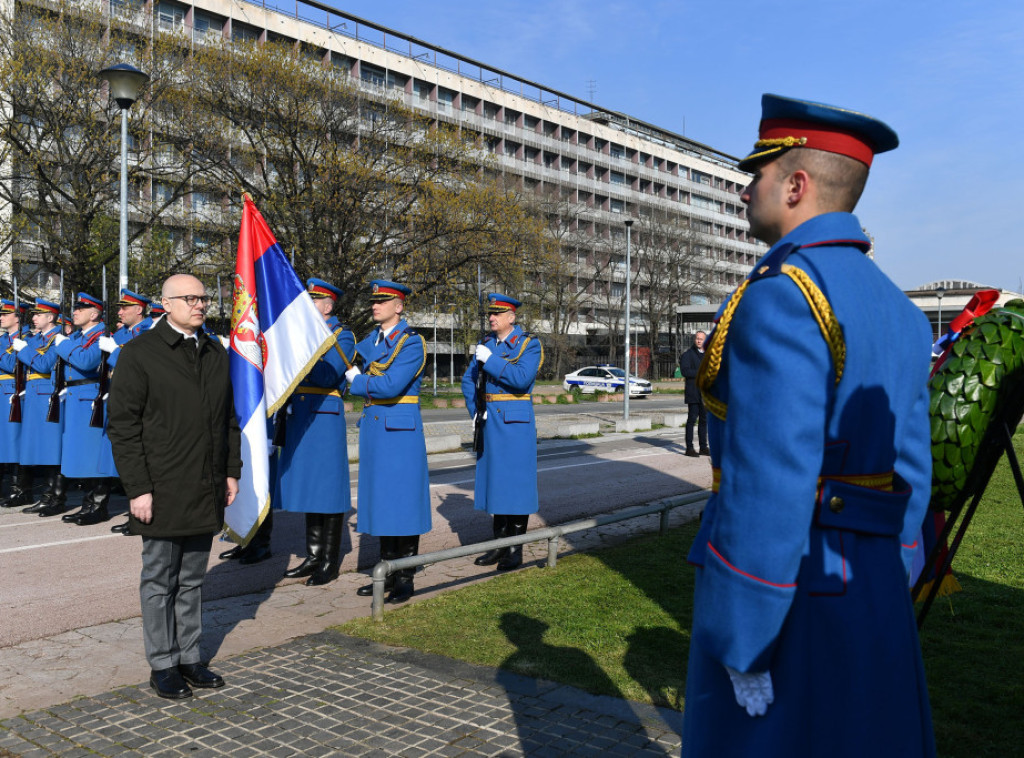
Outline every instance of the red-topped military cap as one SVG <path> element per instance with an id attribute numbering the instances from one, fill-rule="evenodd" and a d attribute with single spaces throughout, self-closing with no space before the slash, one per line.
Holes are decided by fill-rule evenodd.
<path id="1" fill-rule="evenodd" d="M 787 150 L 794 148 L 815 149 L 847 156 L 859 161 L 870 167 L 874 155 L 894 149 L 899 145 L 898 135 L 884 122 L 859 112 L 821 103 L 765 94 L 762 98 L 762 114 L 758 139 L 752 152 L 737 164 L 740 170 L 751 171 L 761 162 L 774 159 Z"/>

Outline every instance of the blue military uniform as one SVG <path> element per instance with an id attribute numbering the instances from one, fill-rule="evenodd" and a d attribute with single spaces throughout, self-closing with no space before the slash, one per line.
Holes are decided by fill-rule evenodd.
<path id="1" fill-rule="evenodd" d="M 480 360 L 472 360 L 462 379 L 462 390 L 470 415 L 475 417 L 486 410 L 487 416 L 483 426 L 483 450 L 478 452 L 474 496 L 475 508 L 493 515 L 493 535 L 498 538 L 526 533 L 529 515 L 538 511 L 536 427 L 531 393 L 539 369 L 543 361 L 543 350 L 539 339 L 527 333 L 516 323 L 500 342 L 494 332 L 481 343 L 492 352 L 482 367 L 486 380 L 483 399 L 479 397 L 477 387 L 481 366 Z M 522 564 L 522 547 L 489 550 L 476 560 L 477 565 L 497 564 L 499 570 L 509 570 Z M 494 293 L 488 296 L 490 313 L 515 312 L 522 302 L 505 295 Z"/>
<path id="2" fill-rule="evenodd" d="M 927 385 L 930 330 L 926 318 L 865 254 L 870 245 L 855 215 L 839 211 L 809 218 L 777 241 L 721 310 L 698 377 L 710 413 L 709 430 L 715 484 L 689 557 L 697 569 L 682 745 L 684 756 L 934 756 L 929 704 L 907 577 L 909 560 L 930 494 L 930 452 Z M 764 120 L 759 145 L 772 161 L 786 138 L 773 131 L 781 121 L 794 136 L 790 144 L 856 157 L 854 150 L 818 143 L 815 128 L 828 132 L 835 123 L 813 103 Z M 732 686 L 731 677 L 747 680 L 769 673 L 775 697 L 763 716 L 752 716 L 737 704 L 741 688 Z M 859 137 L 878 153 L 896 145 L 878 138 L 844 110 L 842 138 Z"/>
<path id="3" fill-rule="evenodd" d="M 112 336 L 118 347 L 108 354 L 107 364 L 110 371 L 115 368 L 120 352 L 120 347 L 132 339 L 149 330 L 155 322 L 151 314 L 143 318 L 132 327 L 122 326 L 115 331 Z M 154 305 L 149 298 L 122 287 L 116 306 L 121 307 L 140 306 L 144 315 L 147 308 Z M 108 470 L 116 468 L 111 451 L 108 446 L 104 452 L 104 459 L 101 463 L 101 467 Z M 129 523 L 125 522 L 111 527 L 111 531 L 118 532 L 125 535 L 129 535 Z"/>
<path id="4" fill-rule="evenodd" d="M 30 482 L 27 468 L 22 470 L 19 464 L 20 448 L 21 421 L 11 422 L 10 416 L 15 393 L 16 379 L 19 363 L 12 343 L 15 335 L 4 331 L 0 336 L 0 464 L 14 475 L 9 495 L 0 500 L 0 507 L 17 507 L 28 503 Z M 3 299 L 0 303 L 0 314 L 14 314 L 20 310 L 13 300 Z"/>
<path id="5" fill-rule="evenodd" d="M 381 552 L 384 559 L 417 555 L 419 536 L 431 528 L 431 509 L 427 458 L 419 401 L 421 377 L 426 361 L 425 341 L 401 319 L 385 336 L 379 327 L 356 345 L 356 352 L 362 358 L 365 371 L 351 378 L 350 393 L 367 399 L 360 418 L 357 528 L 360 532 L 381 537 Z M 412 291 L 403 285 L 383 280 L 374 280 L 371 300 L 404 299 Z M 404 600 L 412 591 L 412 569 L 389 578 L 392 600 Z M 369 595 L 365 586 L 360 592 Z"/>
<path id="6" fill-rule="evenodd" d="M 83 505 L 79 512 L 65 516 L 65 521 L 82 525 L 99 523 L 108 519 L 107 507 L 110 491 L 110 478 L 118 476 L 105 428 L 105 403 L 99 426 L 91 426 L 94 404 L 104 400 L 100 395 L 100 374 L 107 369 L 98 339 L 107 333 L 102 322 L 74 333 L 55 347 L 59 355 L 66 365 L 66 380 L 67 390 L 64 402 L 64 427 L 62 441 L 63 448 L 61 470 L 64 477 L 95 480 L 83 498 Z M 79 293 L 74 309 L 94 308 L 102 313 L 102 301 L 86 293 Z"/>
<path id="7" fill-rule="evenodd" d="M 22 429 L 19 454 L 20 466 L 42 467 L 47 479 L 47 487 L 41 499 L 25 511 L 53 515 L 63 510 L 65 500 L 65 479 L 60 473 L 63 412 L 55 423 L 46 421 L 58 369 L 58 355 L 54 347 L 60 329 L 56 322 L 59 312 L 58 304 L 42 299 L 36 299 L 32 313 L 53 313 L 55 323 L 42 332 L 27 338 L 27 345 L 17 353 L 18 360 L 24 365 L 26 373 L 26 390 L 22 406 Z"/>
<path id="8" fill-rule="evenodd" d="M 326 322 L 336 338 L 336 346 L 321 357 L 293 393 L 283 410 L 284 442 L 278 457 L 272 501 L 276 509 L 306 513 L 306 558 L 299 566 L 284 573 L 288 578 L 309 577 L 307 585 L 321 585 L 338 576 L 343 513 L 351 509 L 348 451 L 343 399 L 346 387 L 345 373 L 351 366 L 355 351 L 355 341 L 352 333 L 332 316 Z M 341 290 L 321 279 L 312 278 L 307 281 L 307 291 L 314 300 L 329 299 L 335 302 L 344 294 Z"/>
<path id="9" fill-rule="evenodd" d="M 17 356 L 12 344 L 13 336 L 7 332 L 1 332 L 0 337 L 0 464 L 15 464 L 19 462 L 21 424 L 9 422 L 9 411 L 15 390 L 15 373 L 18 363 Z M 16 306 L 13 300 L 3 299 L 0 303 L 0 314 L 14 314 Z"/>

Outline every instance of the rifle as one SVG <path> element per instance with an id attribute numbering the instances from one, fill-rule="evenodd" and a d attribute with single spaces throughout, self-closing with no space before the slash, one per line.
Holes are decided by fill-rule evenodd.
<path id="1" fill-rule="evenodd" d="M 485 416 L 487 408 L 486 393 L 486 387 L 487 381 L 483 361 L 477 361 L 477 373 L 475 385 L 476 407 L 476 413 L 474 417 L 474 428 L 473 449 L 479 456 L 484 450 L 484 428 L 486 421 Z M 480 271 L 478 266 L 478 296 L 481 324 L 481 336 L 479 342 L 483 343 L 487 336 L 486 319 L 484 311 L 483 298 L 480 281 Z"/>
<path id="2" fill-rule="evenodd" d="M 104 424 L 104 400 L 109 390 L 109 384 L 108 353 L 101 351 L 101 360 L 99 366 L 99 373 L 97 394 L 92 403 L 89 426 L 93 428 L 102 428 Z M 102 270 L 102 281 L 103 321 L 103 328 L 100 334 L 104 336 L 108 335 L 106 322 L 107 306 L 107 291 L 105 266 Z"/>
<path id="3" fill-rule="evenodd" d="M 52 374 L 54 378 L 54 389 L 49 399 L 46 421 L 50 423 L 59 423 L 60 417 L 60 405 L 61 395 L 66 388 L 64 361 L 59 356 L 55 362 Z M 64 284 L 63 268 L 61 274 L 60 292 L 58 300 L 59 310 L 63 310 Z M 59 333 L 63 333 L 63 327 L 60 323 L 59 312 L 56 325 Z M 53 340 L 47 349 L 54 349 Z"/>
<path id="4" fill-rule="evenodd" d="M 109 372 L 107 362 L 108 354 L 101 351 L 101 361 L 99 367 L 99 377 L 97 394 L 92 403 L 91 415 L 90 417 L 89 426 L 95 428 L 102 428 L 104 425 L 104 400 L 109 390 Z"/>
<path id="5" fill-rule="evenodd" d="M 15 362 L 14 377 L 14 394 L 11 399 L 9 414 L 9 423 L 22 423 L 22 407 L 21 398 L 25 391 L 26 379 L 25 367 L 23 363 L 16 358 Z M 20 326 L 20 301 L 18 295 L 17 279 L 15 277 L 13 281 L 14 287 L 14 294 L 15 312 L 18 316 Z M 21 337 L 21 330 L 19 326 L 17 337 Z"/>

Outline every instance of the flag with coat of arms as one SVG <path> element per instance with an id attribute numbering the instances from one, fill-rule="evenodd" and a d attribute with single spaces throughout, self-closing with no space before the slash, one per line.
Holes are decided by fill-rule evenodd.
<path id="1" fill-rule="evenodd" d="M 229 358 L 235 410 L 241 432 L 242 472 L 237 499 L 225 510 L 225 525 L 231 539 L 244 546 L 251 540 L 270 509 L 270 417 L 283 406 L 295 388 L 325 352 L 334 344 L 335 338 L 296 274 L 267 224 L 249 196 L 245 194 L 234 280 Z"/>

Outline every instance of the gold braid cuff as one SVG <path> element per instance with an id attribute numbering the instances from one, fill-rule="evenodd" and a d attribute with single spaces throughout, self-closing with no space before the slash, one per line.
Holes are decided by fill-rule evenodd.
<path id="1" fill-rule="evenodd" d="M 827 299 L 811 278 L 800 268 L 784 263 L 780 270 L 795 283 L 807 301 L 823 335 L 832 357 L 835 374 L 835 384 L 839 383 L 844 371 L 846 348 L 841 328 Z M 741 299 L 752 279 L 747 279 L 736 289 L 711 336 L 697 376 L 697 384 L 702 394 L 705 406 L 716 417 L 724 421 L 727 413 L 727 404 L 712 394 L 712 388 L 721 368 L 725 344 L 730 324 Z"/>

